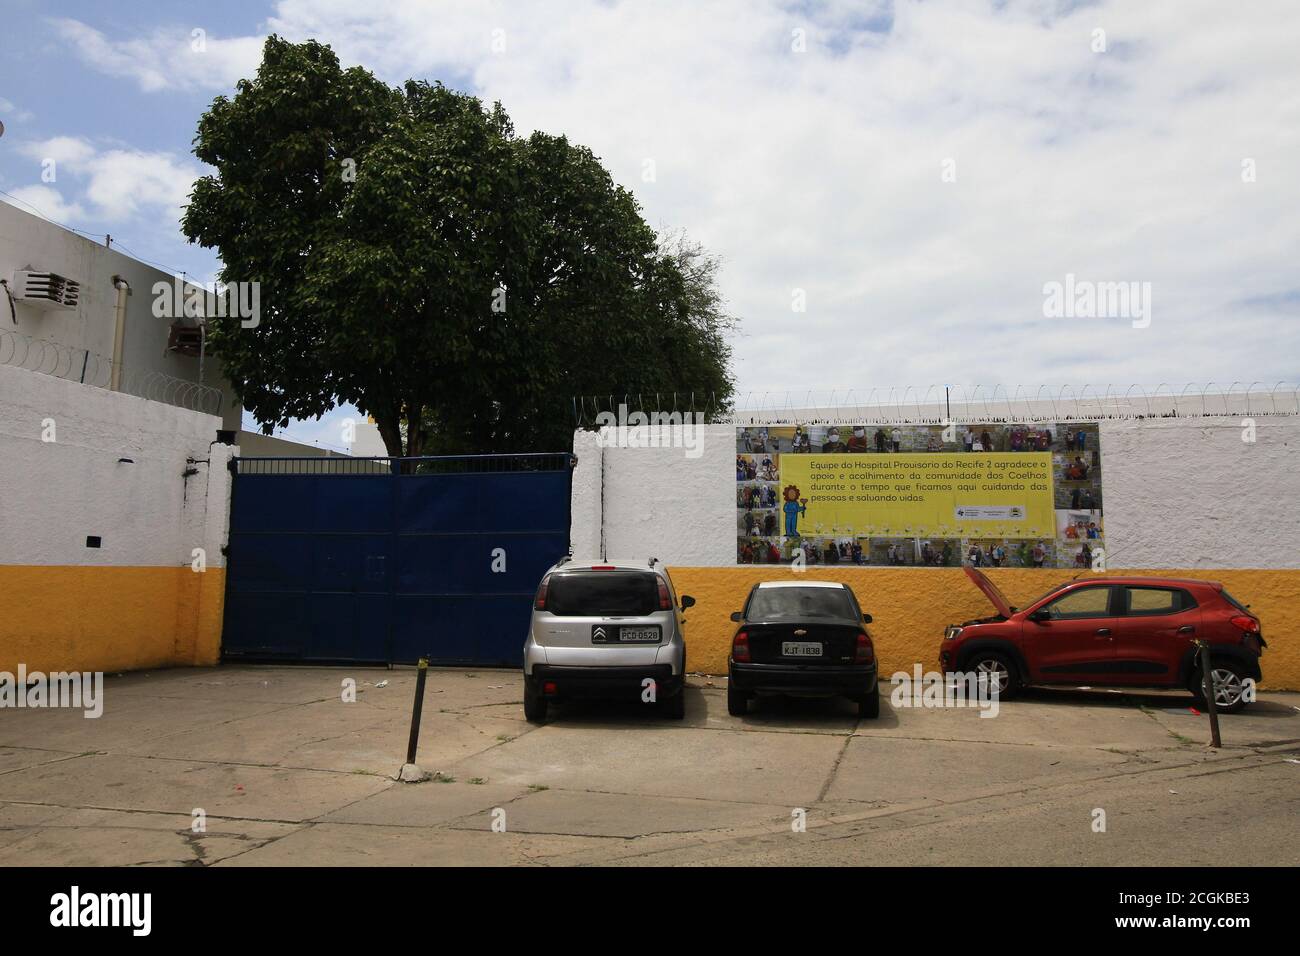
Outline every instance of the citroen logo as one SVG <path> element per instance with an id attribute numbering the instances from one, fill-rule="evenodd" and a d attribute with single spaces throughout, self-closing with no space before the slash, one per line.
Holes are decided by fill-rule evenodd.
<path id="1" fill-rule="evenodd" d="M 606 636 L 606 630 L 602 627 L 597 627 L 592 634 L 593 640 L 605 640 Z"/>

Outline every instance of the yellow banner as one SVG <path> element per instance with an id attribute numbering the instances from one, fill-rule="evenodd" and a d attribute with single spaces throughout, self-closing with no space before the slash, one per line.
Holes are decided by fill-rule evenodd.
<path id="1" fill-rule="evenodd" d="M 783 527 L 787 529 L 793 516 L 800 537 L 845 536 L 1052 538 L 1056 534 L 1052 485 L 1052 456 L 1050 452 L 1009 453 L 780 454 L 780 508 Z"/>

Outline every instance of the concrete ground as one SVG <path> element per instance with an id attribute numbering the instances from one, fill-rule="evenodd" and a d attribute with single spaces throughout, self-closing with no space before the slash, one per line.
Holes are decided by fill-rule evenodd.
<path id="1" fill-rule="evenodd" d="M 642 704 L 583 703 L 557 709 L 542 728 L 524 722 L 518 671 L 436 670 L 429 672 L 418 763 L 439 775 L 425 784 L 402 784 L 391 779 L 404 759 L 414 684 L 414 670 L 227 666 L 110 676 L 103 717 L 94 721 L 68 710 L 0 710 L 0 865 L 274 865 L 725 864 L 1296 865 L 1300 859 L 1300 694 L 1267 693 L 1245 714 L 1223 717 L 1224 749 L 1207 750 L 1208 721 L 1191 713 L 1187 695 L 1040 689 L 1003 705 L 997 718 L 980 718 L 975 710 L 894 709 L 885 696 L 879 720 L 861 722 L 843 701 L 772 701 L 743 719 L 727 716 L 724 678 L 691 678 L 685 721 L 661 719 Z M 342 680 L 356 679 L 356 702 L 342 702 Z M 197 833 L 191 823 L 201 810 L 206 827 Z M 1106 832 L 1093 832 L 1101 810 Z"/>

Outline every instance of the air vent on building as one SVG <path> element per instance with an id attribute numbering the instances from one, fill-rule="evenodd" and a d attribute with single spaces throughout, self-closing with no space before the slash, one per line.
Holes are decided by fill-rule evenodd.
<path id="1" fill-rule="evenodd" d="M 167 350 L 171 352 L 189 356 L 200 356 L 203 345 L 203 330 L 198 326 L 187 326 L 178 321 L 173 323 L 169 329 Z"/>
<path id="2" fill-rule="evenodd" d="M 77 309 L 80 293 L 80 283 L 51 272 L 34 271 L 29 269 L 15 272 L 13 286 L 15 300 L 29 306 L 42 309 L 71 311 Z"/>

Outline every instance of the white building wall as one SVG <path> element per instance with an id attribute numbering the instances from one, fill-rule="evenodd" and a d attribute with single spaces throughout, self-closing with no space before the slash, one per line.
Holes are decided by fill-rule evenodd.
<path id="1" fill-rule="evenodd" d="M 241 430 L 237 435 L 238 454 L 243 457 L 349 457 L 326 447 L 306 444 L 246 430 Z"/>
<path id="2" fill-rule="evenodd" d="M 19 301 L 14 304 L 15 324 L 7 297 L 0 294 L 0 329 L 61 346 L 78 354 L 57 357 L 51 349 L 43 370 L 52 371 L 56 361 L 62 366 L 54 373 L 79 382 L 85 351 L 92 354 L 86 365 L 87 381 L 107 384 L 116 327 L 114 275 L 123 277 L 132 289 L 127 301 L 122 365 L 126 373 L 128 391 L 132 382 L 145 382 L 153 372 L 188 382 L 200 383 L 200 359 L 166 351 L 171 318 L 153 315 L 154 285 L 161 282 L 173 286 L 174 276 L 6 203 L 0 201 L 0 276 L 13 284 L 15 271 L 27 268 L 57 273 L 80 283 L 80 300 L 76 311 L 44 310 Z M 243 410 L 224 377 L 219 362 L 209 356 L 203 361 L 202 384 L 222 391 L 221 413 L 227 429 L 238 430 Z M 0 363 L 20 364 L 12 354 L 15 344 L 0 341 Z M 154 396 L 165 402 L 167 389 Z"/>
<path id="3" fill-rule="evenodd" d="M 1242 417 L 1208 417 L 1101 421 L 1100 426 L 1107 565 L 1125 568 L 1300 568 L 1300 416 L 1255 417 L 1255 442 L 1244 442 Z M 598 554 L 602 525 L 608 558 L 655 556 L 677 566 L 722 567 L 735 565 L 735 426 L 705 425 L 698 458 L 679 447 L 596 447 L 595 432 L 576 432 L 574 450 L 580 461 L 574 475 L 572 533 L 575 554 Z"/>
<path id="4" fill-rule="evenodd" d="M 357 422 L 355 426 L 355 440 L 350 444 L 348 454 L 354 457 L 386 457 L 389 453 L 376 424 L 367 420 Z"/>

